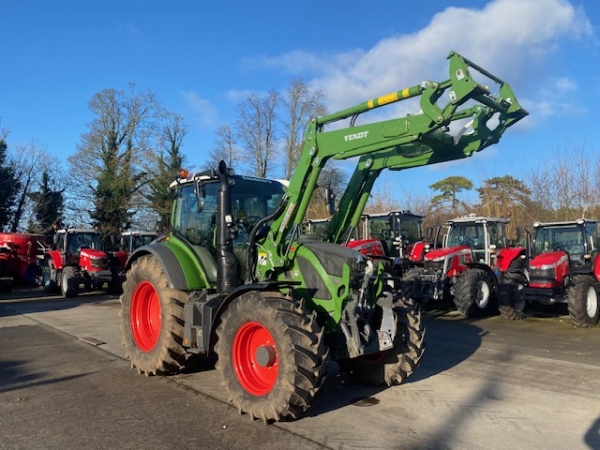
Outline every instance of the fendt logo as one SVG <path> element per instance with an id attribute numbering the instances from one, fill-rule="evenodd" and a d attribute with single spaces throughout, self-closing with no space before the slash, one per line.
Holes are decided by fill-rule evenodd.
<path id="1" fill-rule="evenodd" d="M 347 135 L 344 136 L 345 141 L 349 141 L 353 140 L 366 138 L 369 132 L 370 131 L 365 131 L 361 132 Z"/>

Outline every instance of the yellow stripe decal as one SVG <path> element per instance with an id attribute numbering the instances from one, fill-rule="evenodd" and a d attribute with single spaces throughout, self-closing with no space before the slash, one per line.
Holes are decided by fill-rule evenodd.
<path id="1" fill-rule="evenodd" d="M 406 88 L 402 90 L 402 97 L 405 98 L 409 97 L 409 90 L 410 89 Z"/>
<path id="2" fill-rule="evenodd" d="M 396 92 L 382 96 L 377 99 L 378 103 L 379 107 L 380 106 L 394 102 L 399 100 L 398 99 L 398 94 L 399 93 Z"/>
<path id="3" fill-rule="evenodd" d="M 368 103 L 368 108 L 371 109 L 374 107 L 374 100 L 369 100 Z"/>

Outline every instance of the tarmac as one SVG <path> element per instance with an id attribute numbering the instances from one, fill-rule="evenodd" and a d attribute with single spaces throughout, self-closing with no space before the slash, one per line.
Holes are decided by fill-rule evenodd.
<path id="1" fill-rule="evenodd" d="M 477 321 L 463 319 L 452 312 L 440 311 L 427 314 L 426 353 L 419 368 L 404 384 L 389 388 L 372 388 L 353 383 L 336 371 L 336 365 L 332 364 L 324 393 L 305 418 L 272 425 L 331 449 L 520 449 L 600 449 L 600 329 L 576 329 L 569 325 L 568 318 L 530 318 L 520 322 L 508 322 L 497 316 Z M 36 321 L 123 359 L 118 298 L 90 293 L 73 299 L 47 296 L 38 290 L 1 294 L 0 302 L 12 315 L 0 316 L 0 327 L 15 326 Z M 220 374 L 208 363 L 197 371 L 169 377 L 173 381 L 226 404 L 224 388 L 220 384 Z"/>

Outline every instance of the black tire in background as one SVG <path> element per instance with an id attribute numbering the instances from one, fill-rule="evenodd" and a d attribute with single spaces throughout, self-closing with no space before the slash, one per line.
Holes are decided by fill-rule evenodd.
<path id="1" fill-rule="evenodd" d="M 412 299 L 417 306 L 423 309 L 432 301 L 428 298 L 424 298 L 419 291 L 418 287 L 420 284 L 420 279 L 421 275 L 425 270 L 421 267 L 413 267 L 405 272 L 400 281 L 401 293 L 404 298 Z"/>
<path id="2" fill-rule="evenodd" d="M 54 270 L 53 264 L 50 259 L 47 259 L 44 264 L 42 268 L 42 282 L 45 293 L 51 294 L 57 292 L 57 285 L 56 280 L 52 277 Z"/>
<path id="3" fill-rule="evenodd" d="M 79 290 L 78 274 L 74 267 L 68 266 L 63 268 L 61 275 L 61 290 L 63 297 L 67 298 L 74 297 L 78 296 Z"/>
<path id="4" fill-rule="evenodd" d="M 497 297 L 498 307 L 500 314 L 504 319 L 511 320 L 522 320 L 524 317 L 524 312 L 526 304 L 524 299 L 520 298 L 519 292 L 523 287 L 522 277 L 518 275 L 504 274 L 501 282 L 499 282 Z"/>
<path id="5" fill-rule="evenodd" d="M 577 275 L 572 278 L 571 285 L 568 290 L 568 308 L 570 319 L 575 326 L 582 327 L 593 327 L 598 323 L 600 312 L 600 303 L 598 299 L 598 295 L 599 285 L 595 278 L 589 275 Z"/>
<path id="6" fill-rule="evenodd" d="M 481 269 L 475 268 L 467 268 L 458 278 L 454 286 L 454 303 L 459 313 L 468 317 L 480 317 L 489 314 L 493 309 L 493 305 L 495 304 L 494 285 L 492 280 L 487 272 Z"/>

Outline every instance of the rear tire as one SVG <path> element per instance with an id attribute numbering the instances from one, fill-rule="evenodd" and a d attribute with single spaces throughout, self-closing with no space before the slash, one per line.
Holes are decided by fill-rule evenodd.
<path id="1" fill-rule="evenodd" d="M 74 267 L 68 266 L 63 268 L 61 275 L 61 292 L 63 297 L 67 298 L 74 297 L 78 296 L 79 290 L 78 276 L 77 272 Z"/>
<path id="2" fill-rule="evenodd" d="M 326 362 L 327 352 L 323 340 L 323 332 L 316 322 L 316 314 L 310 314 L 301 306 L 283 298 L 277 293 L 270 296 L 250 291 L 233 300 L 221 318 L 221 322 L 216 331 L 218 338 L 215 348 L 218 358 L 216 368 L 220 371 L 230 401 L 239 411 L 249 414 L 252 419 L 259 418 L 266 422 L 298 419 L 306 412 L 321 389 L 326 376 Z"/>
<path id="3" fill-rule="evenodd" d="M 123 286 L 123 293 L 120 297 L 121 309 L 120 308 L 121 328 L 126 357 L 139 373 L 149 375 L 165 375 L 179 373 L 191 361 L 186 355 L 186 351 L 183 346 L 184 305 L 187 301 L 187 293 L 169 288 L 168 279 L 161 266 L 154 256 L 146 255 L 133 262 Z"/>
<path id="4" fill-rule="evenodd" d="M 489 313 L 492 309 L 491 307 L 494 302 L 494 292 L 493 283 L 488 273 L 481 269 L 473 268 L 468 268 L 459 276 L 454 286 L 454 303 L 459 313 L 470 318 L 483 316 Z"/>
<path id="5" fill-rule="evenodd" d="M 424 338 L 425 332 L 421 320 L 421 314 L 412 300 L 397 300 L 394 304 L 393 308 L 395 316 L 397 329 L 393 349 L 356 358 L 339 360 L 340 370 L 348 374 L 350 378 L 359 383 L 377 386 L 387 385 L 388 386 L 400 384 L 410 376 L 418 366 L 424 351 Z"/>
<path id="6" fill-rule="evenodd" d="M 568 291 L 568 309 L 571 320 L 574 325 L 580 327 L 593 327 L 599 322 L 600 305 L 598 299 L 598 282 L 592 277 L 588 275 L 573 276 L 571 285 Z"/>

